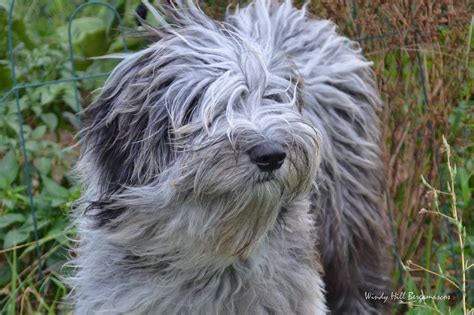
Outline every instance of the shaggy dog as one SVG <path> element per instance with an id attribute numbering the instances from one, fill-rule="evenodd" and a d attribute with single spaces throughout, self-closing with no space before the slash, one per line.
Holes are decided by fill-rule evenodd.
<path id="1" fill-rule="evenodd" d="M 264 0 L 257 0 L 246 7 L 227 14 L 223 22 L 212 20 L 190 1 L 157 8 L 147 5 L 161 26 L 150 28 L 156 41 L 146 49 L 127 56 L 111 74 L 98 98 L 87 110 L 88 119 L 81 135 L 82 151 L 77 169 L 84 185 L 84 192 L 74 216 L 79 238 L 75 276 L 71 279 L 76 314 L 322 314 L 327 312 L 326 304 L 334 314 L 363 314 L 384 312 L 384 305 L 365 296 L 385 293 L 389 286 L 387 225 L 382 205 L 383 173 L 378 145 L 379 130 L 376 112 L 380 105 L 369 63 L 361 55 L 357 44 L 337 34 L 333 22 L 310 19 L 305 12 L 294 8 L 289 1 L 281 4 Z"/>

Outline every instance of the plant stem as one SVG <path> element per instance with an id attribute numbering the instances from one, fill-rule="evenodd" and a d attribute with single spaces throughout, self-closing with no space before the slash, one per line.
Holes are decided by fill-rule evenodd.
<path id="1" fill-rule="evenodd" d="M 457 234 L 460 247 L 462 278 L 461 286 L 462 290 L 462 298 L 463 314 L 467 315 L 466 294 L 466 273 L 464 251 L 464 245 L 463 232 L 462 217 L 458 217 L 457 208 L 457 203 L 454 184 L 455 180 L 455 174 L 453 169 L 451 165 L 450 157 L 451 157 L 450 147 L 443 135 L 443 141 L 446 149 L 447 155 L 447 164 L 450 177 L 450 190 L 452 201 L 451 209 L 453 218 L 456 222 Z"/>

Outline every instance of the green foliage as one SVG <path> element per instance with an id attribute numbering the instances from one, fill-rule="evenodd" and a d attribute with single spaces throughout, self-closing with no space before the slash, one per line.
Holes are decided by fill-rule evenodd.
<path id="1" fill-rule="evenodd" d="M 423 209 L 421 213 L 430 214 L 433 220 L 428 223 L 428 232 L 423 233 L 417 243 L 423 244 L 424 252 L 421 266 L 409 261 L 404 270 L 410 272 L 404 274 L 406 285 L 405 290 L 424 295 L 450 297 L 446 300 L 407 301 L 408 309 L 407 314 L 466 314 L 474 303 L 474 288 L 471 283 L 474 276 L 472 256 L 474 258 L 474 220 L 473 216 L 474 202 L 474 146 L 472 140 L 474 136 L 474 96 L 471 91 L 467 93 L 464 88 L 460 98 L 459 105 L 453 109 L 448 119 L 450 128 L 448 134 L 451 147 L 445 145 L 442 151 L 447 155 L 443 159 L 440 171 L 440 188 L 435 188 L 427 183 L 432 199 L 432 209 Z M 433 235 L 433 229 L 438 226 L 444 229 L 443 237 L 435 239 Z M 418 277 L 423 277 L 425 281 L 415 281 Z M 471 79 L 466 85 L 471 85 L 474 80 Z"/>
<path id="2" fill-rule="evenodd" d="M 28 168 L 25 163 L 21 144 L 16 101 L 13 94 L 0 106 L 0 240 L 2 257 L 0 263 L 0 314 L 28 313 L 57 313 L 63 306 L 60 302 L 68 291 L 60 278 L 68 271 L 62 267 L 68 258 L 69 239 L 74 233 L 70 229 L 68 214 L 74 202 L 79 196 L 79 188 L 70 174 L 79 149 L 74 146 L 74 138 L 77 128 L 77 105 L 73 81 L 62 81 L 72 78 L 67 22 L 74 9 L 84 1 L 63 1 L 50 2 L 17 1 L 12 25 L 13 49 L 16 66 L 16 81 L 20 84 L 58 80 L 58 83 L 37 86 L 19 90 L 18 105 L 21 111 L 25 150 L 28 157 Z M 94 5 L 80 11 L 72 23 L 72 45 L 77 75 L 90 75 L 109 72 L 118 61 L 89 59 L 123 48 L 115 16 L 106 7 Z M 10 1 L 0 0 L 0 92 L 7 92 L 13 85 L 7 47 L 7 20 Z M 91 92 L 101 86 L 104 78 L 77 83 L 79 101 L 85 106 L 92 97 Z M 139 1 L 109 1 L 125 20 L 125 26 L 134 26 L 134 17 L 130 13 Z M 37 265 L 35 231 L 29 194 L 29 181 L 31 185 L 31 199 L 34 205 L 42 274 Z M 143 45 L 143 40 L 129 40 L 131 48 Z"/>

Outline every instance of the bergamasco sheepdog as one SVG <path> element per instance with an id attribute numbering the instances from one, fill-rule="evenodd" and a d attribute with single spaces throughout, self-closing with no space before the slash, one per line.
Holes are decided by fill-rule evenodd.
<path id="1" fill-rule="evenodd" d="M 380 134 L 377 113 L 381 105 L 370 63 L 363 57 L 356 43 L 336 33 L 333 22 L 311 18 L 304 8 L 298 10 L 288 1 L 256 0 L 243 8 L 229 9 L 223 21 L 211 20 L 193 1 L 179 0 L 156 6 L 144 2 L 157 21 L 155 26 L 146 25 L 148 33 L 154 40 L 148 48 L 126 56 L 111 74 L 96 101 L 87 108 L 85 126 L 80 134 L 81 154 L 77 169 L 84 190 L 73 216 L 78 235 L 71 296 L 76 314 L 326 314 L 380 314 L 388 311 L 386 304 L 366 296 L 386 295 L 390 287 L 389 231 L 383 204 L 384 174 L 379 147 Z"/>

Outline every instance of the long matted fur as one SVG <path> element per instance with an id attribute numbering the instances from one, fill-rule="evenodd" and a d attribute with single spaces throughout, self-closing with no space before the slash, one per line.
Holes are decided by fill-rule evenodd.
<path id="1" fill-rule="evenodd" d="M 77 169 L 84 186 L 84 193 L 74 214 L 79 240 L 75 264 L 77 271 L 71 281 L 76 314 L 322 314 L 326 312 L 326 301 L 335 314 L 381 313 L 385 306 L 365 299 L 365 293 L 380 294 L 388 289 L 387 230 L 382 204 L 383 174 L 378 147 L 379 131 L 376 112 L 380 104 L 369 62 L 362 57 L 357 44 L 337 34 L 333 22 L 310 19 L 304 9 L 296 10 L 288 0 L 282 4 L 264 0 L 257 0 L 244 8 L 228 14 L 222 23 L 209 19 L 194 3 L 177 1 L 174 7 L 149 8 L 162 25 L 153 29 L 157 41 L 144 50 L 127 56 L 110 76 L 97 100 L 87 109 L 88 120 L 81 136 L 82 152 Z M 267 142 L 277 143 L 285 149 L 286 158 L 280 169 L 271 172 L 259 170 L 247 154 L 252 148 Z M 316 251 L 316 234 L 321 239 Z M 322 277 L 318 250 L 324 271 Z"/>

